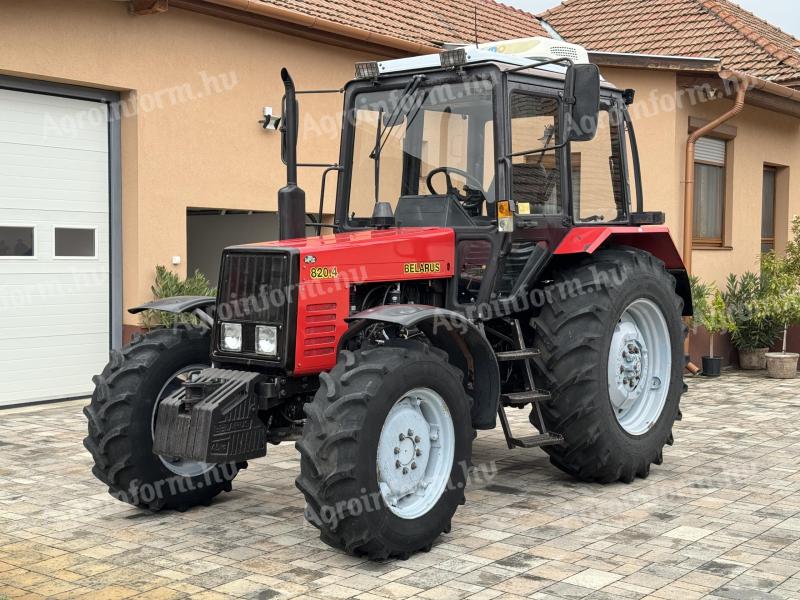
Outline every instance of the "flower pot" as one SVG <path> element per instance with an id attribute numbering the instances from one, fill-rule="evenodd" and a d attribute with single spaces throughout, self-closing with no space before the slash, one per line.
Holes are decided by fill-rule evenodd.
<path id="1" fill-rule="evenodd" d="M 716 357 L 702 356 L 702 375 L 708 377 L 719 377 L 721 373 L 722 361 L 722 357 Z"/>
<path id="2" fill-rule="evenodd" d="M 767 366 L 766 355 L 770 348 L 760 348 L 758 349 L 739 349 L 739 360 L 740 368 L 744 370 L 764 370 Z"/>
<path id="3" fill-rule="evenodd" d="M 767 367 L 768 373 L 771 378 L 786 379 L 791 379 L 797 376 L 798 359 L 800 358 L 800 354 L 794 353 L 788 353 L 777 352 L 766 354 Z"/>

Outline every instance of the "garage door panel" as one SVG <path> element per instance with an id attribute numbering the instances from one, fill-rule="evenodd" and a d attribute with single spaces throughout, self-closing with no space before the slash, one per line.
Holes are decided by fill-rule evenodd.
<path id="1" fill-rule="evenodd" d="M 91 376 L 101 371 L 107 360 L 110 343 L 109 199 L 108 176 L 109 171 L 107 109 L 102 103 L 0 89 L 0 226 L 32 226 L 35 231 L 35 256 L 30 258 L 10 257 L 8 247 L 0 258 L 0 360 L 5 365 L 0 374 L 0 405 L 84 395 L 92 389 Z M 88 254 L 94 240 L 94 256 L 77 258 L 55 257 L 56 228 L 93 230 L 93 234 L 60 231 L 58 248 L 63 253 Z"/>

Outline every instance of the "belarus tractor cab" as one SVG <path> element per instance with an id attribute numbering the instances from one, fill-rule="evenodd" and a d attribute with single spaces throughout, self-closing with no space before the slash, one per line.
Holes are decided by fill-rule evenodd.
<path id="1" fill-rule="evenodd" d="M 340 158 L 324 172 L 338 174 L 335 216 L 326 222 L 321 197 L 318 217 L 308 224 L 304 192 L 297 185 L 298 166 L 297 155 L 299 94 L 287 71 L 281 72 L 286 90 L 281 127 L 288 183 L 278 194 L 281 240 L 225 249 L 216 298 L 181 297 L 134 307 L 188 315 L 181 326 L 150 331 L 111 356 L 86 412 L 95 473 L 119 499 L 144 508 L 184 508 L 210 502 L 251 459 L 266 455 L 267 444 L 295 440 L 302 459 L 297 484 L 307 503 L 306 515 L 329 545 L 380 560 L 429 548 L 464 502 L 476 431 L 501 427 L 509 449 L 542 447 L 555 466 L 583 481 L 614 482 L 646 477 L 652 464 L 660 464 L 679 410 L 684 362 L 682 315 L 691 314 L 687 275 L 660 213 L 644 212 L 635 136 L 627 109 L 634 95 L 603 80 L 581 47 L 539 38 L 447 49 L 439 54 L 356 65 L 356 78 L 345 86 Z M 513 408 L 529 410 L 530 432 L 513 431 L 505 412 Z M 304 237 L 309 225 L 323 235 Z"/>

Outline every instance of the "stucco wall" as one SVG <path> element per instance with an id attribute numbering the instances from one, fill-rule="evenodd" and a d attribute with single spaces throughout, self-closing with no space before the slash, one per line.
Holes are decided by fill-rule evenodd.
<path id="1" fill-rule="evenodd" d="M 746 105 L 744 111 L 727 124 L 736 127 L 736 138 L 728 145 L 732 196 L 728 201 L 730 229 L 729 247 L 717 249 L 695 249 L 693 253 L 693 272 L 702 278 L 723 285 L 728 272 L 741 273 L 748 270 L 757 270 L 761 238 L 761 213 L 763 166 L 767 164 L 789 167 L 779 175 L 778 222 L 781 226 L 776 233 L 776 242 L 779 250 L 787 239 L 791 217 L 800 213 L 800 119 Z M 692 95 L 677 93 L 676 74 L 668 72 L 603 68 L 604 76 L 621 88 L 637 89 L 636 103 L 631 107 L 639 145 L 646 210 L 664 210 L 675 243 L 682 249 L 683 187 L 686 143 L 690 117 L 712 120 L 732 108 L 732 102 L 728 100 L 694 101 Z M 780 206 L 781 196 L 788 202 Z"/>
<path id="2" fill-rule="evenodd" d="M 3 2 L 0 11 L 0 73 L 123 91 L 122 141 L 124 249 L 124 305 L 128 307 L 148 298 L 155 264 L 170 265 L 173 254 L 184 257 L 180 270 L 186 267 L 186 207 L 276 210 L 276 192 L 285 182 L 285 170 L 280 160 L 279 134 L 263 132 L 258 123 L 264 106 L 272 106 L 279 113 L 282 94 L 279 72 L 284 65 L 293 73 L 299 88 L 338 88 L 352 76 L 354 62 L 371 58 L 360 53 L 178 9 L 163 14 L 140 17 L 128 16 L 127 3 L 108 0 L 27 0 L 23 2 Z M 339 94 L 302 97 L 300 160 L 313 162 L 336 162 L 338 155 L 341 99 Z M 300 183 L 306 190 L 310 205 L 317 206 L 320 171 L 301 171 Z M 136 323 L 135 317 L 126 314 L 127 323 Z"/>

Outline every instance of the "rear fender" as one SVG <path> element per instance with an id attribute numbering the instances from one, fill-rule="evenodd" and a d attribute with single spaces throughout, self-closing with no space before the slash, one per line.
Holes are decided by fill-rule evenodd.
<path id="1" fill-rule="evenodd" d="M 388 305 L 378 307 L 353 315 L 347 319 L 352 325 L 340 341 L 340 348 L 344 347 L 347 341 L 371 323 L 390 323 L 406 328 L 415 327 L 425 334 L 434 346 L 447 352 L 450 363 L 462 370 L 465 375 L 464 387 L 467 393 L 473 397 L 472 424 L 475 429 L 491 429 L 495 427 L 500 391 L 500 381 L 499 368 L 494 351 L 480 330 L 461 314 L 441 308 L 419 305 Z"/>
<path id="2" fill-rule="evenodd" d="M 554 255 L 558 257 L 566 257 L 570 255 L 579 255 L 592 254 L 601 248 L 612 246 L 624 246 L 636 248 L 649 253 L 662 261 L 666 269 L 676 278 L 676 293 L 684 300 L 683 316 L 692 316 L 693 310 L 688 274 L 680 254 L 672 239 L 668 228 L 664 226 L 612 226 L 608 227 L 576 227 L 570 230 L 555 250 Z"/>
<path id="3" fill-rule="evenodd" d="M 151 310 L 179 314 L 190 313 L 197 317 L 204 323 L 211 327 L 214 323 L 212 307 L 216 304 L 216 298 L 209 296 L 178 296 L 160 299 L 137 306 L 129 309 L 130 314 L 137 314 L 147 310 Z"/>

